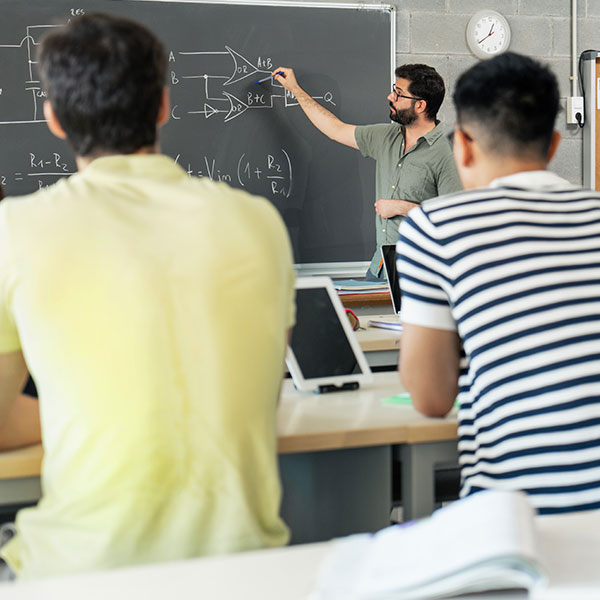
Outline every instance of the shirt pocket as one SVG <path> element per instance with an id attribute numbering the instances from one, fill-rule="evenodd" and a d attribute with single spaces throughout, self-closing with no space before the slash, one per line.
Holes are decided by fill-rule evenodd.
<path id="1" fill-rule="evenodd" d="M 405 162 L 400 170 L 402 171 L 398 184 L 399 192 L 398 197 L 402 199 L 420 203 L 425 200 L 432 197 L 437 196 L 437 187 L 435 179 L 431 170 L 424 166 Z"/>

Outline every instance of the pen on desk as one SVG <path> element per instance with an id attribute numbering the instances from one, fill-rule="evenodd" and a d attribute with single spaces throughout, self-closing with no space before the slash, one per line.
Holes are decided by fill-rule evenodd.
<path id="1" fill-rule="evenodd" d="M 269 76 L 259 80 L 258 80 L 252 83 L 257 84 L 259 84 L 264 82 L 272 78 L 273 76 L 273 75 L 269 75 Z M 280 71 L 275 74 L 276 75 L 283 75 L 283 73 L 284 72 Z"/>

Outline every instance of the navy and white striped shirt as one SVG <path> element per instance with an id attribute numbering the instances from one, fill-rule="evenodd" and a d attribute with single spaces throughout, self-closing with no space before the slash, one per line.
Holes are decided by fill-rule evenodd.
<path id="1" fill-rule="evenodd" d="M 460 379 L 459 442 L 463 495 L 487 488 L 520 489 L 527 492 L 541 514 L 600 508 L 600 193 L 579 189 L 548 171 L 524 172 L 496 180 L 488 187 L 434 199 L 411 211 L 401 226 L 397 250 L 402 293 L 402 318 L 405 323 L 457 331 L 463 343 L 468 363 Z"/>

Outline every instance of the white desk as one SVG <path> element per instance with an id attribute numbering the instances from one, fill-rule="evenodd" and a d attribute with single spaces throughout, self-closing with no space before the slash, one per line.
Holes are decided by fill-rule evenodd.
<path id="1" fill-rule="evenodd" d="M 4 600 L 30 600 L 36 598 L 68 600 L 105 600 L 129 600 L 134 597 L 149 600 L 162 600 L 173 597 L 179 600 L 241 600 L 307 600 L 315 585 L 318 569 L 329 547 L 328 542 L 225 556 L 134 567 L 67 577 L 53 578 L 35 581 L 0 584 L 0 597 Z M 598 600 L 600 596 L 600 574 L 597 568 L 597 559 L 600 555 L 600 511 L 539 518 L 538 527 L 543 565 L 547 566 L 550 577 L 550 587 L 534 594 L 535 600 Z M 512 600 L 527 598 L 526 592 L 499 593 L 470 595 L 467 600 Z"/>
<path id="2" fill-rule="evenodd" d="M 296 392 L 290 379 L 285 380 L 278 415 L 278 450 L 283 489 L 282 516 L 291 527 L 295 543 L 321 541 L 355 532 L 376 530 L 389 524 L 392 495 L 391 490 L 392 457 L 394 452 L 402 462 L 402 479 L 404 516 L 408 519 L 428 514 L 434 509 L 434 469 L 437 464 L 456 460 L 457 424 L 455 414 L 445 419 L 432 419 L 420 415 L 409 405 L 383 404 L 380 399 L 399 393 L 402 389 L 397 372 L 375 373 L 375 384 L 357 390 L 316 395 Z M 39 477 L 42 449 L 37 446 L 11 453 L 0 454 L 0 504 L 36 501 L 40 496 Z"/>

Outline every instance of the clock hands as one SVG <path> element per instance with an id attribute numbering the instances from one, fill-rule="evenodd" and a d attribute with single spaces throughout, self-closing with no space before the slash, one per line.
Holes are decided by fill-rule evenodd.
<path id="1" fill-rule="evenodd" d="M 485 40 L 490 37 L 494 33 L 494 29 L 495 23 L 492 23 L 492 25 L 489 33 L 483 38 L 476 43 L 480 44 Z"/>

